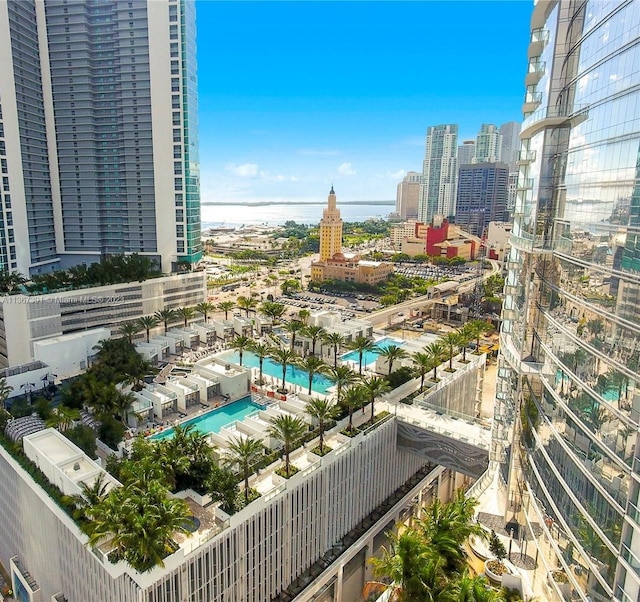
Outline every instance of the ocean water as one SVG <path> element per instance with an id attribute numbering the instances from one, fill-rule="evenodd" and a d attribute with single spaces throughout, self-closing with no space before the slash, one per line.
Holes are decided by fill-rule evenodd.
<path id="1" fill-rule="evenodd" d="M 315 225 L 320 222 L 325 203 L 312 204 L 292 203 L 269 203 L 269 204 L 245 206 L 236 204 L 201 205 L 201 211 L 202 227 L 203 231 L 211 227 L 239 227 L 243 225 L 254 225 L 259 224 L 280 225 L 289 220 L 293 220 L 298 223 Z M 344 222 L 360 222 L 372 218 L 385 218 L 395 210 L 395 201 L 389 201 L 382 204 L 338 204 Z"/>

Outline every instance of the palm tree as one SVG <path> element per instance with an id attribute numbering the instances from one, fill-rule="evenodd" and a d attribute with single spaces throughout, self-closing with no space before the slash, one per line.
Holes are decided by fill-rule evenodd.
<path id="1" fill-rule="evenodd" d="M 236 303 L 239 308 L 245 310 L 247 319 L 249 315 L 249 311 L 254 311 L 258 303 L 256 299 L 248 297 L 242 296 L 237 296 Z"/>
<path id="2" fill-rule="evenodd" d="M 272 318 L 273 321 L 275 322 L 281 318 L 286 312 L 286 307 L 284 304 L 270 301 L 266 301 L 260 305 L 260 311 L 265 315 Z"/>
<path id="3" fill-rule="evenodd" d="M 437 602 L 442 599 L 440 595 L 446 584 L 446 578 L 443 568 L 444 561 L 440 558 L 426 545 L 424 540 L 418 532 L 410 528 L 397 535 L 393 533 L 388 534 L 390 544 L 388 548 L 384 547 L 381 558 L 372 558 L 374 576 L 390 579 L 391 584 L 384 582 L 370 582 L 366 584 L 364 593 L 367 597 L 374 592 L 381 593 L 391 587 L 390 602 Z"/>
<path id="4" fill-rule="evenodd" d="M 306 423 L 301 419 L 288 414 L 285 414 L 272 418 L 271 425 L 267 431 L 269 435 L 283 443 L 285 459 L 285 472 L 288 478 L 290 474 L 290 459 L 289 457 L 293 444 L 302 437 L 307 429 Z"/>
<path id="5" fill-rule="evenodd" d="M 483 320 L 479 319 L 475 319 L 468 323 L 471 327 L 471 332 L 473 332 L 473 336 L 476 340 L 476 352 L 480 351 L 479 350 L 480 337 L 484 334 L 492 330 L 493 326 L 487 322 Z"/>
<path id="6" fill-rule="evenodd" d="M 441 594 L 442 598 L 454 602 L 505 602 L 505 598 L 491 587 L 487 578 L 482 575 L 471 576 L 466 568 L 458 577 L 450 580 L 445 589 Z"/>
<path id="7" fill-rule="evenodd" d="M 337 360 L 338 352 L 342 347 L 345 343 L 345 337 L 337 332 L 331 332 L 324 335 L 323 339 L 326 344 L 333 347 L 334 353 L 334 368 L 338 367 L 337 366 Z"/>
<path id="8" fill-rule="evenodd" d="M 486 539 L 486 533 L 483 527 L 474 520 L 475 507 L 479 504 L 476 499 L 466 497 L 462 489 L 458 489 L 453 499 L 444 504 L 437 499 L 426 509 L 418 522 L 417 528 L 429 543 L 430 547 L 445 560 L 445 567 L 447 571 L 455 571 L 460 572 L 466 564 L 466 554 L 464 545 L 470 536 Z"/>
<path id="9" fill-rule="evenodd" d="M 195 310 L 199 313 L 203 315 L 205 323 L 208 321 L 208 315 L 215 309 L 214 305 L 208 302 L 200 302 L 195 306 Z"/>
<path id="10" fill-rule="evenodd" d="M 421 378 L 420 385 L 421 392 L 424 386 L 424 381 L 426 373 L 432 368 L 432 359 L 427 353 L 423 352 L 416 352 L 411 355 L 411 359 L 415 367 Z"/>
<path id="11" fill-rule="evenodd" d="M 265 358 L 271 356 L 272 347 L 266 344 L 255 342 L 253 340 L 250 349 L 258 358 L 259 364 L 259 379 L 258 384 L 263 385 L 263 363 Z"/>
<path id="12" fill-rule="evenodd" d="M 320 337 L 321 339 L 326 332 L 326 331 L 323 327 L 315 325 L 309 325 L 301 329 L 301 334 L 306 337 L 311 339 L 312 343 L 312 355 L 315 355 L 315 350 L 317 341 Z"/>
<path id="13" fill-rule="evenodd" d="M 573 354 L 572 359 L 572 369 L 574 373 L 578 376 L 580 376 L 580 373 L 584 372 L 584 367 L 588 357 L 587 352 L 581 347 L 577 347 Z"/>
<path id="14" fill-rule="evenodd" d="M 617 397 L 618 403 L 621 399 L 624 391 L 626 398 L 627 386 L 628 388 L 629 378 L 624 374 L 614 369 L 610 369 L 606 375 L 607 379 L 611 386 L 613 390 L 617 391 Z"/>
<path id="15" fill-rule="evenodd" d="M 388 374 L 391 374 L 393 365 L 395 361 L 403 359 L 409 357 L 407 352 L 400 347 L 391 343 L 390 345 L 384 349 L 381 349 L 379 355 L 385 358 L 389 366 L 388 370 Z"/>
<path id="16" fill-rule="evenodd" d="M 416 527 L 405 527 L 399 535 L 390 534 L 391 548 L 384 549 L 382 558 L 373 560 L 375 576 L 388 578 L 392 584 L 376 583 L 367 584 L 366 594 L 383 589 L 392 588 L 390 600 L 401 602 L 477 602 L 490 602 L 502 600 L 482 592 L 484 580 L 469 578 L 466 572 L 466 554 L 464 546 L 470 535 L 486 538 L 484 528 L 473 519 L 476 500 L 464 496 L 463 490 L 458 490 L 454 499 L 444 504 L 436 499 L 424 512 L 423 517 L 417 520 Z"/>
<path id="17" fill-rule="evenodd" d="M 188 327 L 188 321 L 194 318 L 196 312 L 194 308 L 188 307 L 181 307 L 176 310 L 177 314 L 183 319 L 185 328 Z"/>
<path id="18" fill-rule="evenodd" d="M 133 321 L 129 321 L 131 322 L 126 322 L 119 327 L 119 333 L 126 338 L 128 342 L 132 344 L 134 336 L 139 333 L 141 329 L 140 324 Z"/>
<path id="19" fill-rule="evenodd" d="M 158 322 L 162 322 L 164 326 L 164 333 L 166 334 L 169 324 L 170 323 L 176 320 L 177 317 L 176 310 L 166 308 L 161 310 L 156 311 L 154 315 Z"/>
<path id="20" fill-rule="evenodd" d="M 230 346 L 234 350 L 238 351 L 239 355 L 239 363 L 242 367 L 243 357 L 244 350 L 248 350 L 252 347 L 253 341 L 252 339 L 244 335 L 240 335 L 231 341 Z"/>
<path id="21" fill-rule="evenodd" d="M 386 379 L 380 378 L 376 376 L 372 376 L 364 379 L 362 387 L 364 391 L 367 395 L 371 405 L 371 413 L 370 422 L 373 423 L 374 419 L 374 404 L 376 398 L 389 392 L 391 388 Z"/>
<path id="22" fill-rule="evenodd" d="M 80 419 L 80 410 L 73 408 L 71 408 L 61 405 L 52 410 L 52 415 L 46 422 L 48 427 L 56 428 L 61 432 L 67 430 L 72 424 L 76 420 Z"/>
<path id="23" fill-rule="evenodd" d="M 348 410 L 349 414 L 348 431 L 353 432 L 353 414 L 356 409 L 361 407 L 366 401 L 366 391 L 359 385 L 357 386 L 353 386 L 347 389 L 341 402 L 342 406 Z"/>
<path id="24" fill-rule="evenodd" d="M 94 547 L 107 540 L 113 548 L 109 556 L 115 561 L 124 560 L 140 572 L 146 572 L 157 566 L 164 566 L 163 559 L 177 550 L 174 538 L 176 532 L 186 533 L 190 511 L 185 501 L 168 497 L 166 488 L 160 483 L 152 481 L 143 488 L 133 485 L 113 488 L 103 500 L 86 511 L 90 521 L 82 527 L 89 537 L 88 544 Z"/>
<path id="25" fill-rule="evenodd" d="M 372 340 L 365 336 L 359 335 L 353 341 L 349 346 L 349 348 L 357 351 L 359 355 L 359 374 L 362 374 L 362 364 L 364 355 L 367 351 L 371 351 L 375 349 L 375 345 Z"/>
<path id="26" fill-rule="evenodd" d="M 445 353 L 445 345 L 439 340 L 437 340 L 432 343 L 428 345 L 423 349 L 425 353 L 429 358 L 434 371 L 433 374 L 433 380 L 437 382 L 437 369 L 440 364 L 441 363 Z"/>
<path id="27" fill-rule="evenodd" d="M 306 356 L 308 357 L 298 359 L 296 365 L 308 373 L 308 394 L 311 395 L 313 378 L 316 373 L 320 372 L 325 365 L 321 359 L 313 355 Z"/>
<path id="28" fill-rule="evenodd" d="M 299 322 L 300 321 L 304 324 L 306 324 L 309 317 L 310 317 L 311 313 L 308 309 L 301 309 L 298 313 Z"/>
<path id="29" fill-rule="evenodd" d="M 328 368 L 325 373 L 334 383 L 336 386 L 336 402 L 338 406 L 340 406 L 343 389 L 357 383 L 359 379 L 358 375 L 347 366 L 338 366 L 334 367 Z"/>
<path id="30" fill-rule="evenodd" d="M 0 377 L 0 404 L 3 409 L 6 409 L 6 401 L 13 390 L 13 387 L 7 384 L 5 377 Z"/>
<path id="31" fill-rule="evenodd" d="M 232 310 L 235 306 L 235 302 L 231 301 L 224 301 L 220 303 L 219 303 L 217 307 L 220 311 L 224 311 L 226 321 L 228 318 L 228 312 Z"/>
<path id="32" fill-rule="evenodd" d="M 326 422 L 332 419 L 336 416 L 338 409 L 335 403 L 328 398 L 314 398 L 309 401 L 306 407 L 307 414 L 318 421 L 319 435 L 319 444 L 320 454 L 323 455 L 324 434 Z"/>
<path id="33" fill-rule="evenodd" d="M 296 320 L 291 320 L 293 321 L 287 322 L 284 326 L 284 330 L 291 335 L 291 339 L 290 348 L 292 352 L 295 346 L 296 334 L 304 328 L 304 323 Z"/>
<path id="34" fill-rule="evenodd" d="M 468 343 L 475 337 L 475 330 L 471 322 L 467 322 L 461 327 L 456 330 L 459 336 L 459 342 L 462 347 L 463 357 L 463 362 L 467 363 L 466 362 L 466 352 Z"/>
<path id="35" fill-rule="evenodd" d="M 117 393 L 114 397 L 113 402 L 113 407 L 117 412 L 123 424 L 127 427 L 127 417 L 136 398 L 132 392 L 117 391 Z"/>
<path id="36" fill-rule="evenodd" d="M 249 478 L 252 468 L 264 454 L 264 447 L 261 441 L 249 437 L 243 438 L 238 437 L 230 439 L 228 449 L 230 456 L 225 462 L 229 468 L 237 464 L 241 471 L 244 481 L 244 493 L 245 503 L 249 502 Z"/>
<path id="37" fill-rule="evenodd" d="M 154 316 L 144 316 L 138 319 L 138 323 L 142 329 L 146 332 L 146 342 L 149 343 L 150 337 L 150 330 L 154 328 L 158 325 L 158 319 Z"/>
<path id="38" fill-rule="evenodd" d="M 460 337 L 458 333 L 452 331 L 445 334 L 441 336 L 441 340 L 447 349 L 447 353 L 449 364 L 449 371 L 453 372 L 452 361 L 455 354 L 454 348 L 459 347 L 460 343 Z"/>
<path id="39" fill-rule="evenodd" d="M 289 364 L 294 362 L 297 356 L 291 350 L 284 348 L 278 347 L 274 347 L 271 351 L 271 358 L 278 363 L 282 364 L 282 381 L 281 390 L 286 392 L 286 369 Z"/>

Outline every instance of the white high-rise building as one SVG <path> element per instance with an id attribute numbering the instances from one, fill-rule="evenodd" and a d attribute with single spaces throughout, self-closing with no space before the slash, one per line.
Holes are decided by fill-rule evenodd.
<path id="1" fill-rule="evenodd" d="M 496 126 L 492 124 L 482 124 L 476 140 L 475 156 L 473 160 L 474 163 L 495 162 L 501 161 L 501 154 L 502 138 Z"/>
<path id="2" fill-rule="evenodd" d="M 465 140 L 462 145 L 458 145 L 458 168 L 462 165 L 466 165 L 472 163 L 475 156 L 476 148 L 476 140 Z"/>
<path id="3" fill-rule="evenodd" d="M 0 2 L 0 155 L 3 183 L 0 199 L 3 215 L 0 225 L 0 269 L 20 272 L 26 276 L 95 261 L 112 254 L 138 253 L 156 260 L 167 273 L 183 262 L 193 264 L 201 258 L 198 138 L 198 109 L 194 1 L 108 0 L 97 2 L 85 0 L 22 0 Z"/>
<path id="4" fill-rule="evenodd" d="M 418 220 L 424 223 L 431 223 L 435 215 L 440 215 L 446 218 L 454 215 L 455 209 L 457 173 L 457 148 L 458 126 L 453 123 L 427 127 L 427 131 L 423 169 L 423 173 L 418 210 Z"/>

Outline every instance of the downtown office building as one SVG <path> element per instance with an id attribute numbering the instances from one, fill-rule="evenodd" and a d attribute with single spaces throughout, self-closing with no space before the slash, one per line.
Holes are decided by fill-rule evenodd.
<path id="1" fill-rule="evenodd" d="M 195 45 L 195 3 L 183 0 L 34 0 L 2 1 L 0 5 L 0 160 L 2 183 L 0 194 L 0 269 L 19 272 L 27 276 L 98 260 L 111 254 L 138 253 L 156 260 L 164 272 L 175 270 L 179 262 L 193 264 L 201 258 L 196 54 Z"/>
<path id="2" fill-rule="evenodd" d="M 640 2 L 636 1 L 538 1 L 533 10 L 520 152 L 518 186 L 505 291 L 495 418 L 493 458 L 508 466 L 509 519 L 517 521 L 530 535 L 528 554 L 537 558 L 536 581 L 548 585 L 548 600 L 640 600 L 640 449 L 638 443 L 640 419 L 640 103 Z"/>
<path id="3" fill-rule="evenodd" d="M 453 123 L 427 127 L 425 150 L 425 157 L 423 163 L 423 173 L 418 206 L 418 221 L 423 223 L 432 224 L 435 216 L 450 218 L 455 212 L 457 173 L 458 166 L 457 154 L 458 126 Z"/>

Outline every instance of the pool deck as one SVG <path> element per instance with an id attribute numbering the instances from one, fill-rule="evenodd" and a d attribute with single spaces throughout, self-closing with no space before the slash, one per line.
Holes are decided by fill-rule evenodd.
<path id="1" fill-rule="evenodd" d="M 245 397 L 245 395 L 239 398 L 227 401 L 220 396 L 216 396 L 206 403 L 201 403 L 188 407 L 186 413 L 182 413 L 175 412 L 162 421 L 149 422 L 144 426 L 137 428 L 129 428 L 127 432 L 130 438 L 142 434 L 146 436 L 158 433 L 173 427 L 184 423 L 192 419 L 202 415 L 214 409 L 228 405 Z"/>

